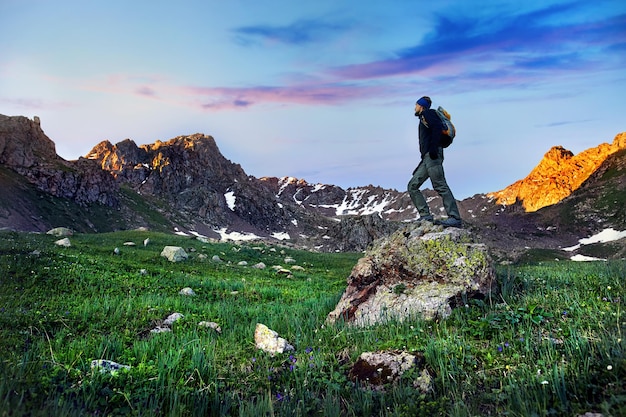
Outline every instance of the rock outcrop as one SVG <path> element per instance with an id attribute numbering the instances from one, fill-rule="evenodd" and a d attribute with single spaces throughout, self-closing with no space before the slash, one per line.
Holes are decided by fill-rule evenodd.
<path id="1" fill-rule="evenodd" d="M 30 168 L 39 165 L 43 161 L 54 161 L 58 159 L 54 142 L 47 137 L 41 128 L 40 124 L 23 116 L 8 117 L 10 116 L 0 115 L 0 164 L 4 164 L 10 167 Z"/>
<path id="2" fill-rule="evenodd" d="M 444 229 L 425 222 L 421 225 L 412 224 L 375 243 L 358 262 L 348 278 L 348 286 L 334 310 L 327 316 L 327 322 L 331 323 L 340 320 L 359 326 L 366 326 L 419 316 L 425 319 L 443 318 L 451 314 L 451 308 L 473 297 L 486 298 L 495 290 L 495 272 L 485 245 L 473 243 L 469 232 L 455 228 Z"/>
<path id="3" fill-rule="evenodd" d="M 547 152 L 539 163 L 526 178 L 520 180 L 500 191 L 489 193 L 488 196 L 496 199 L 497 204 L 510 205 L 520 201 L 527 212 L 533 212 L 541 208 L 552 205 L 564 199 L 581 186 L 602 164 L 609 156 L 621 150 L 626 149 L 626 133 L 620 133 L 614 139 L 612 144 L 603 143 L 596 147 L 588 149 L 576 155 L 561 146 L 554 146 Z"/>
<path id="4" fill-rule="evenodd" d="M 65 161 L 56 154 L 54 142 L 47 137 L 41 128 L 40 123 L 22 116 L 11 117 L 0 115 L 0 163 L 23 176 L 40 190 L 57 197 L 69 199 L 83 206 L 87 206 L 93 203 L 98 203 L 113 207 L 117 206 L 119 202 L 117 196 L 118 187 L 113 178 L 91 161 L 80 159 L 76 161 Z"/>

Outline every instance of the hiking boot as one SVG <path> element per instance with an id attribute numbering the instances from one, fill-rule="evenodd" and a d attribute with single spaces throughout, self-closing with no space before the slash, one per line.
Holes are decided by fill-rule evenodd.
<path id="1" fill-rule="evenodd" d="M 454 227 L 461 228 L 462 226 L 462 221 L 459 219 L 453 218 L 451 217 L 444 220 L 439 220 L 434 224 L 441 225 L 444 227 Z"/>
<path id="2" fill-rule="evenodd" d="M 428 222 L 433 223 L 434 221 L 434 219 L 432 215 L 428 215 L 426 216 L 420 216 L 420 219 L 419 217 L 418 221 L 423 222 Z"/>

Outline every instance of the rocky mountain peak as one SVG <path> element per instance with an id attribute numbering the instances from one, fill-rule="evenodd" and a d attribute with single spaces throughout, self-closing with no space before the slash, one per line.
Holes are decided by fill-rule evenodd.
<path id="1" fill-rule="evenodd" d="M 555 204 L 568 196 L 582 185 L 584 181 L 588 179 L 609 156 L 621 150 L 626 148 L 626 132 L 617 135 L 612 144 L 604 143 L 575 155 L 570 151 L 560 146 L 554 146 L 547 152 L 539 163 L 526 178 L 518 181 L 502 190 L 488 194 L 490 198 L 495 198 L 497 203 L 503 205 L 512 205 L 519 201 L 527 212 L 534 212 L 541 208 Z"/>
<path id="2" fill-rule="evenodd" d="M 203 187 L 224 193 L 233 182 L 246 180 L 247 176 L 241 167 L 224 158 L 219 150 L 213 137 L 198 133 L 193 135 L 179 136 L 165 142 L 158 140 L 151 144 L 137 146 L 134 141 L 127 139 L 114 145 L 108 141 L 104 141 L 95 146 L 85 157 L 98 162 L 102 169 L 110 172 L 119 180 L 128 184 L 134 189 L 143 193 L 159 195 L 165 193 L 176 194 L 185 190 Z"/>
<path id="3" fill-rule="evenodd" d="M 43 161 L 52 161 L 58 159 L 54 142 L 46 136 L 41 127 L 39 118 L 35 116 L 33 120 L 23 116 L 10 116 L 0 115 L 0 163 L 12 167 L 19 167 L 28 168 L 38 164 Z"/>
<path id="4" fill-rule="evenodd" d="M 57 197 L 66 198 L 84 206 L 97 202 L 109 206 L 116 206 L 118 202 L 116 197 L 117 187 L 112 177 L 90 161 L 83 159 L 76 161 L 66 161 L 57 155 L 54 142 L 47 137 L 41 127 L 39 118 L 29 119 L 23 116 L 10 116 L 0 115 L 0 164 L 21 175 L 40 190 Z"/>

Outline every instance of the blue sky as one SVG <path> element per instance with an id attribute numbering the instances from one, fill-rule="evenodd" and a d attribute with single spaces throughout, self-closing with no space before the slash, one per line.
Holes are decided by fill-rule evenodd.
<path id="1" fill-rule="evenodd" d="M 57 153 L 66 159 L 78 159 L 103 139 L 116 143 L 129 137 L 139 145 L 198 132 L 213 135 L 223 155 L 253 176 L 293 176 L 314 183 L 336 184 L 345 188 L 371 184 L 403 191 L 419 159 L 414 104 L 421 95 L 428 95 L 451 113 L 459 134 L 445 154 L 446 177 L 457 199 L 501 189 L 526 176 L 552 146 L 561 145 L 575 153 L 610 141 L 626 127 L 626 2 L 615 0 L 577 1 L 530 0 L 525 2 L 505 1 L 328 1 L 302 2 L 278 0 L 132 1 L 0 0 L 0 115 L 40 116 L 44 132 L 56 143 Z"/>

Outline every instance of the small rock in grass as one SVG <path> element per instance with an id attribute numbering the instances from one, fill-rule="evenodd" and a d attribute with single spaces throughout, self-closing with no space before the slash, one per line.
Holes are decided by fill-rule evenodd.
<path id="1" fill-rule="evenodd" d="M 160 255 L 172 262 L 178 262 L 188 258 L 188 254 L 184 250 L 183 248 L 175 246 L 165 246 Z"/>
<path id="2" fill-rule="evenodd" d="M 112 373 L 121 370 L 126 369 L 130 369 L 130 366 L 117 363 L 109 360 L 100 359 L 98 360 L 91 360 L 91 369 L 99 368 L 101 373 Z"/>
<path id="3" fill-rule="evenodd" d="M 71 245 L 69 238 L 64 238 L 54 242 L 57 246 L 70 247 Z"/>
<path id="4" fill-rule="evenodd" d="M 266 326 L 257 322 L 254 336 L 255 340 L 255 344 L 257 348 L 271 354 L 272 356 L 277 353 L 282 353 L 286 351 L 291 351 L 295 350 L 293 346 L 287 342 L 284 338 L 278 336 L 278 333 L 270 329 Z"/>
<path id="5" fill-rule="evenodd" d="M 164 320 L 163 325 L 166 326 L 170 326 L 175 322 L 185 317 L 184 316 L 184 315 L 180 313 L 172 313 Z"/>
<path id="6" fill-rule="evenodd" d="M 179 292 L 180 295 L 191 296 L 195 296 L 196 294 L 193 289 L 189 287 L 182 288 Z"/>
<path id="7" fill-rule="evenodd" d="M 152 333 L 158 333 L 171 332 L 171 328 L 167 327 L 158 326 L 153 329 L 149 331 Z"/>
<path id="8" fill-rule="evenodd" d="M 222 331 L 220 326 L 216 323 L 215 322 L 201 321 L 202 322 L 198 323 L 198 326 L 203 327 L 210 328 L 221 334 Z"/>

